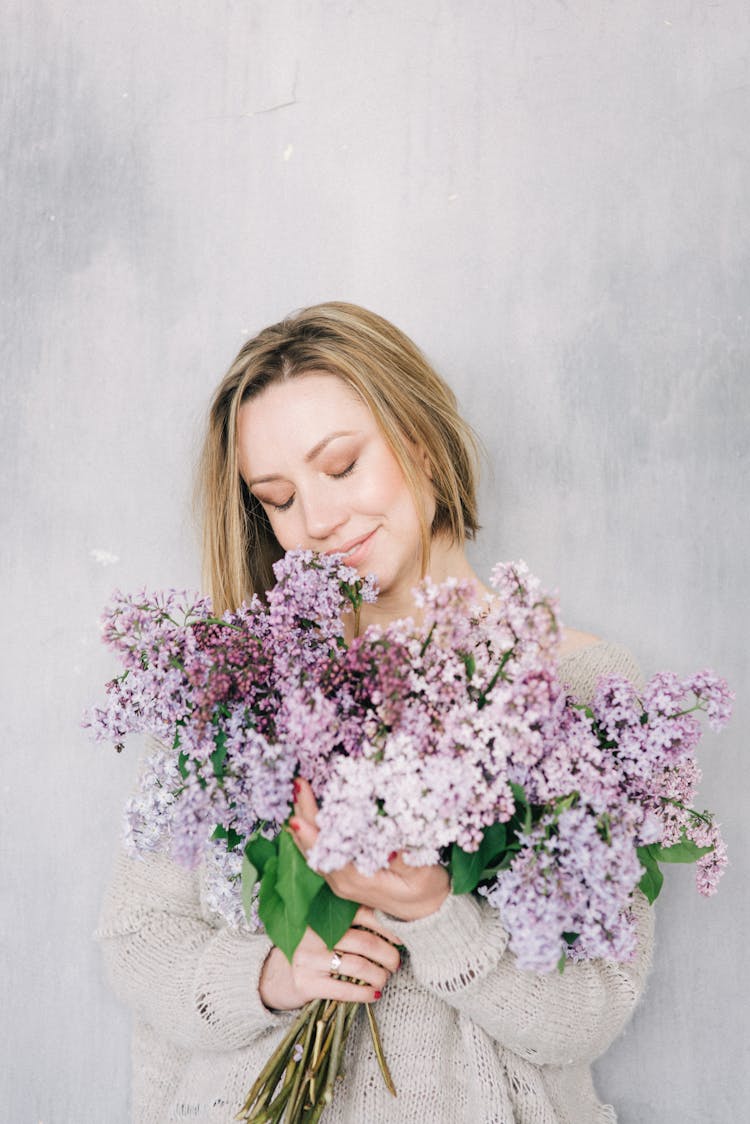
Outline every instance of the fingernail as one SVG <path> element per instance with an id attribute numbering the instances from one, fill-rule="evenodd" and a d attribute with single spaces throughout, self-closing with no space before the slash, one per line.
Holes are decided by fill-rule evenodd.
<path id="1" fill-rule="evenodd" d="M 377 990 L 374 993 L 374 997 L 375 999 L 379 999 L 381 997 L 382 993 L 381 991 Z"/>
<path id="2" fill-rule="evenodd" d="M 398 852 L 392 852 L 389 856 L 387 861 L 390 863 L 394 861 L 397 858 Z"/>
<path id="3" fill-rule="evenodd" d="M 300 786 L 300 782 L 299 778 L 295 777 L 293 781 L 293 790 L 295 798 L 299 795 Z"/>
<path id="4" fill-rule="evenodd" d="M 294 832 L 298 832 L 300 829 L 300 824 L 298 820 L 292 817 L 289 822 L 290 829 Z"/>

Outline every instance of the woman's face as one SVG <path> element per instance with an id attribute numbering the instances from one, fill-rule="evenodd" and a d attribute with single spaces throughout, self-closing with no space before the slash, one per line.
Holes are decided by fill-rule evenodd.
<path id="1" fill-rule="evenodd" d="M 420 521 L 411 492 L 398 463 L 366 404 L 339 377 L 323 372 L 311 372 L 288 381 L 274 383 L 240 407 L 238 434 L 239 466 L 244 481 L 263 506 L 278 541 L 284 550 L 300 548 L 343 553 L 348 563 L 362 574 L 375 573 L 380 590 L 380 601 L 402 599 L 416 585 L 421 573 Z M 434 513 L 434 497 L 425 471 L 424 512 L 429 527 Z"/>

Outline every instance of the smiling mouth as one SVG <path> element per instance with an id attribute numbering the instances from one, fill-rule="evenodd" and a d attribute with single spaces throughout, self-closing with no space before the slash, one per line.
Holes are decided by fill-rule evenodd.
<path id="1" fill-rule="evenodd" d="M 339 554 L 345 559 L 351 556 L 365 544 L 376 533 L 377 527 L 366 535 L 341 547 L 327 551 L 326 554 Z"/>

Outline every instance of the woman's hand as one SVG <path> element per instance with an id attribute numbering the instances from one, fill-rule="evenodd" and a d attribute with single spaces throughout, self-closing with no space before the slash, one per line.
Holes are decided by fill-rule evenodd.
<path id="1" fill-rule="evenodd" d="M 390 975 L 399 967 L 400 959 L 397 949 L 398 938 L 377 924 L 371 909 L 361 908 L 355 916 L 353 925 L 337 943 L 335 952 L 339 962 L 333 967 L 334 953 L 314 931 L 308 928 L 293 955 L 291 964 L 280 949 L 273 948 L 262 969 L 259 987 L 260 997 L 266 1007 L 277 1010 L 288 1010 L 300 1007 L 309 1001 L 318 998 L 367 1003 L 379 998 Z M 337 978 L 339 976 L 349 977 L 356 982 Z"/>
<path id="2" fill-rule="evenodd" d="M 370 876 L 361 875 L 352 863 L 331 874 L 322 874 L 334 892 L 341 897 L 384 912 L 399 920 L 416 920 L 436 912 L 450 892 L 449 873 L 440 865 L 417 867 L 407 865 L 398 855 L 393 855 L 387 869 Z M 299 778 L 295 782 L 295 813 L 290 822 L 291 835 L 304 855 L 311 848 L 319 833 L 315 821 L 318 808 L 311 786 L 307 781 Z"/>

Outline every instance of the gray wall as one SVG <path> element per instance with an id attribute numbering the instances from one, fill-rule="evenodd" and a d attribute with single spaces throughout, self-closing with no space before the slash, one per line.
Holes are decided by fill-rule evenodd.
<path id="1" fill-rule="evenodd" d="M 2 417 L 3 714 L 2 916 L 3 1120 L 119 1124 L 128 1116 L 128 1014 L 108 995 L 91 937 L 136 756 L 91 746 L 76 726 L 81 708 L 98 695 L 113 666 L 98 644 L 97 616 L 111 589 L 197 583 L 197 547 L 189 510 L 191 468 L 208 395 L 245 336 L 296 307 L 331 297 L 363 302 L 412 333 L 455 387 L 490 451 L 477 563 L 521 556 L 560 592 L 567 622 L 630 644 L 646 669 L 713 666 L 731 678 L 739 697 L 733 728 L 705 740 L 703 800 L 721 813 L 733 864 L 715 900 L 698 899 L 689 870 L 674 869 L 658 909 L 658 951 L 649 990 L 628 1032 L 598 1067 L 599 1089 L 619 1106 L 622 1124 L 736 1122 L 750 1097 L 747 1018 L 747 666 L 748 299 L 749 11 L 746 0 L 723 3 L 638 0 L 413 0 L 150 0 L 5 0 L 2 13 L 3 314 Z"/>

